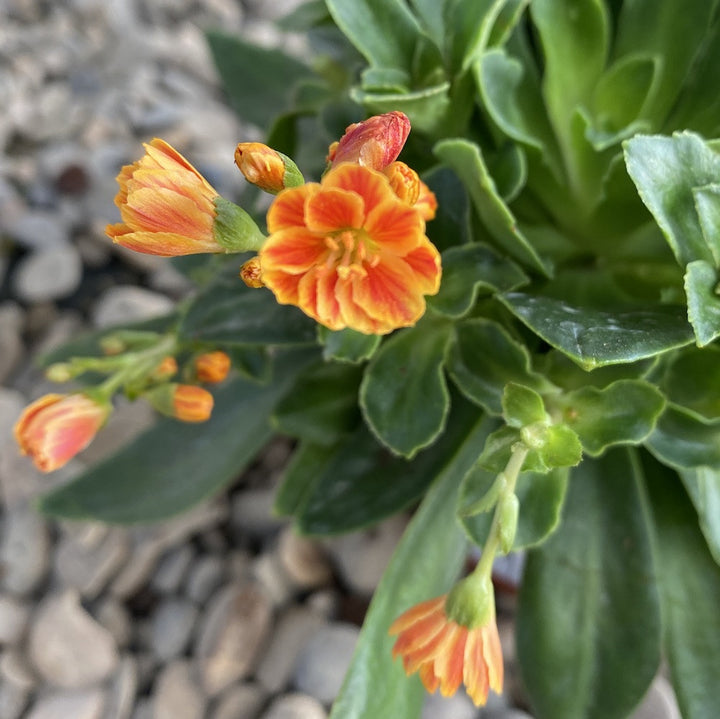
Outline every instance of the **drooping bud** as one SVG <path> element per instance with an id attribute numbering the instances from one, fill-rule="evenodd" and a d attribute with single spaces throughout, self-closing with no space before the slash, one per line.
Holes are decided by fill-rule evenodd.
<path id="1" fill-rule="evenodd" d="M 393 111 L 385 114 L 374 116 L 362 122 L 353 124 L 347 127 L 345 133 L 338 143 L 334 143 L 330 146 L 327 160 L 333 166 L 343 162 L 351 162 L 366 166 L 376 170 L 382 170 L 399 156 L 410 132 L 410 121 L 403 112 Z"/>
<path id="2" fill-rule="evenodd" d="M 455 585 L 448 595 L 445 608 L 448 617 L 457 623 L 470 629 L 485 625 L 494 618 L 495 612 L 493 587 L 490 577 L 486 575 L 470 574 Z"/>
<path id="3" fill-rule="evenodd" d="M 294 187 L 304 184 L 304 179 L 297 166 L 289 157 L 261 143 L 254 142 L 238 143 L 235 153 L 235 162 L 247 181 L 265 191 L 270 193 L 275 194 L 288 187 Z"/>
<path id="4" fill-rule="evenodd" d="M 182 421 L 194 423 L 206 421 L 211 415 L 214 402 L 213 395 L 199 386 L 173 383 L 168 383 L 154 388 L 144 393 L 143 397 L 161 414 L 172 417 Z"/>
<path id="5" fill-rule="evenodd" d="M 260 288 L 265 286 L 262 277 L 262 272 L 260 260 L 258 256 L 255 256 L 243 264 L 240 270 L 240 277 L 249 288 Z"/>
<path id="6" fill-rule="evenodd" d="M 194 366 L 196 376 L 198 381 L 212 384 L 222 382 L 227 376 L 231 368 L 231 359 L 225 352 L 219 351 L 204 353 L 200 355 L 195 359 Z"/>
<path id="7" fill-rule="evenodd" d="M 393 190 L 399 199 L 410 205 L 415 205 L 419 197 L 421 181 L 417 173 L 405 163 L 398 161 L 391 163 L 382 170 L 388 179 Z"/>

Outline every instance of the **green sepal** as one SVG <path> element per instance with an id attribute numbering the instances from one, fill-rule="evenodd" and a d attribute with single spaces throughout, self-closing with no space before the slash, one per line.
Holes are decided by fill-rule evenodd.
<path id="1" fill-rule="evenodd" d="M 535 391 L 521 384 L 509 383 L 504 389 L 502 401 L 503 411 L 503 417 L 509 426 L 519 428 L 537 423 L 547 422 L 548 418 L 542 397 Z"/>
<path id="2" fill-rule="evenodd" d="M 219 196 L 214 201 L 216 215 L 212 230 L 215 241 L 224 248 L 226 253 L 233 253 L 257 251 L 263 246 L 266 238 L 258 226 L 246 211 L 233 203 Z"/>
<path id="3" fill-rule="evenodd" d="M 289 157 L 283 153 L 276 150 L 276 151 L 283 161 L 285 171 L 283 177 L 283 186 L 285 189 L 300 186 L 305 184 L 305 179 L 295 162 Z"/>
<path id="4" fill-rule="evenodd" d="M 494 619 L 495 608 L 493 587 L 490 577 L 475 574 L 471 574 L 458 582 L 448 594 L 445 605 L 445 612 L 447 617 L 461 626 L 471 629 L 484 626 Z"/>

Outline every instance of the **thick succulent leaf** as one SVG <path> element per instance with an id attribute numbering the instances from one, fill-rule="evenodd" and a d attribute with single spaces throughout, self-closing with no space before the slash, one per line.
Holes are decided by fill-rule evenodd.
<path id="1" fill-rule="evenodd" d="M 210 30 L 207 35 L 208 42 L 230 103 L 237 114 L 244 120 L 263 128 L 268 127 L 277 116 L 291 107 L 294 88 L 301 80 L 313 77 L 313 73 L 306 65 L 276 49 L 268 49 L 243 41 L 236 36 Z M 248 72 L 248 68 L 262 68 L 262 73 Z"/>
<path id="2" fill-rule="evenodd" d="M 434 148 L 434 154 L 456 172 L 465 185 L 480 217 L 499 246 L 521 264 L 545 275 L 551 274 L 549 268 L 518 228 L 517 221 L 508 207 L 503 201 L 488 170 L 480 149 L 475 143 L 462 139 L 452 139 L 439 142 Z"/>
<path id="3" fill-rule="evenodd" d="M 693 188 L 693 195 L 700 224 L 704 238 L 713 256 L 715 265 L 720 267 L 720 184 L 715 183 L 706 186 Z"/>
<path id="4" fill-rule="evenodd" d="M 433 221 L 429 222 L 426 229 L 427 236 L 441 252 L 453 246 L 467 244 L 472 240 L 469 224 L 470 205 L 467 192 L 463 184 L 454 172 L 448 168 L 440 167 L 425 175 L 423 179 L 435 194 L 438 204 L 437 214 Z"/>
<path id="5" fill-rule="evenodd" d="M 720 393 L 709 390 L 720 386 L 720 348 L 714 345 L 701 349 L 691 346 L 675 354 L 665 373 L 661 378 L 661 386 L 669 400 L 696 413 L 702 418 L 709 420 L 720 419 Z"/>
<path id="6" fill-rule="evenodd" d="M 273 425 L 282 433 L 316 444 L 332 444 L 340 437 L 355 429 L 361 419 L 357 404 L 358 389 L 362 375 L 361 367 L 345 364 L 320 362 L 308 368 L 299 375 L 292 391 L 278 403 L 272 417 Z"/>
<path id="7" fill-rule="evenodd" d="M 476 452 L 476 443 L 482 440 L 482 429 L 470 434 L 437 475 L 434 483 L 403 536 L 375 593 L 364 622 L 348 674 L 330 715 L 330 719 L 376 719 L 383 717 L 414 719 L 419 717 L 425 694 L 419 679 L 405 677 L 401 662 L 392 660 L 391 651 L 394 640 L 388 634 L 389 626 L 398 615 L 415 604 L 448 591 L 460 572 L 466 554 L 466 542 L 455 519 L 455 507 L 460 480 L 472 462 Z"/>
<path id="8" fill-rule="evenodd" d="M 616 444 L 639 444 L 651 434 L 665 406 L 665 398 L 655 386 L 642 380 L 619 380 L 602 389 L 587 387 L 559 396 L 557 401 L 563 408 L 563 421 L 577 433 L 586 452 L 593 456 L 601 454 L 609 447 Z"/>
<path id="9" fill-rule="evenodd" d="M 685 307 L 659 306 L 650 310 L 631 309 L 611 312 L 572 306 L 558 299 L 519 293 L 509 293 L 498 297 L 507 308 L 541 338 L 586 369 L 612 364 L 632 362 L 657 355 L 687 345 L 695 338 L 685 316 Z"/>
<path id="10" fill-rule="evenodd" d="M 665 648 L 680 709 L 685 719 L 715 719 L 720 701 L 720 645 L 716 639 L 720 634 L 720 616 L 717 599 L 720 595 L 720 569 L 713 559 L 697 526 L 697 518 L 677 476 L 671 471 L 649 460 L 645 467 L 647 490 L 650 496 L 657 549 L 657 571 L 663 611 Z"/>
<path id="11" fill-rule="evenodd" d="M 371 358 L 380 345 L 381 336 L 364 334 L 348 328 L 336 331 L 332 331 L 320 326 L 318 330 L 319 341 L 324 345 L 323 354 L 324 359 L 350 363 L 359 363 Z"/>
<path id="12" fill-rule="evenodd" d="M 323 471 L 330 458 L 336 450 L 335 446 L 324 444 L 314 444 L 310 442 L 301 442 L 294 452 L 290 461 L 283 472 L 282 481 L 275 494 L 273 509 L 278 516 L 291 516 L 299 512 L 307 501 L 311 493 L 317 478 Z"/>
<path id="13" fill-rule="evenodd" d="M 443 315 L 454 318 L 460 318 L 469 312 L 479 296 L 515 289 L 528 282 L 528 278 L 516 264 L 510 260 L 502 257 L 485 245 L 473 243 L 448 249 L 442 255 L 443 278 L 439 293 L 433 297 L 427 298 L 430 306 Z"/>
<path id="14" fill-rule="evenodd" d="M 478 404 L 491 414 L 502 415 L 502 397 L 505 386 L 512 381 L 541 391 L 550 387 L 541 376 L 532 371 L 528 352 L 523 345 L 513 340 L 501 325 L 483 318 L 475 318 L 456 323 L 454 340 L 451 346 L 447 364 L 448 372 L 460 391 L 469 399 Z"/>
<path id="15" fill-rule="evenodd" d="M 567 486 L 569 470 L 565 468 L 558 468 L 546 473 L 522 472 L 518 479 L 515 492 L 520 504 L 517 530 L 513 545 L 514 552 L 541 544 L 558 526 Z M 466 476 L 463 482 L 458 507 L 461 514 L 489 492 L 497 475 L 475 466 Z M 462 524 L 471 541 L 482 547 L 488 536 L 492 520 L 492 511 L 469 517 L 462 517 Z"/>
<path id="16" fill-rule="evenodd" d="M 710 422 L 701 420 L 696 413 L 669 403 L 664 412 L 659 418 L 655 429 L 645 442 L 645 446 L 662 462 L 677 469 L 692 468 L 704 466 L 718 466 L 720 462 L 720 422 Z"/>
<path id="17" fill-rule="evenodd" d="M 452 41 L 450 49 L 452 55 L 450 59 L 451 67 L 456 71 L 466 70 L 484 52 L 488 45 L 493 27 L 505 4 L 504 0 L 458 0 L 450 5 L 448 22 L 452 35 Z"/>
<path id="18" fill-rule="evenodd" d="M 521 589 L 517 634 L 519 662 L 537 719 L 625 719 L 642 697 L 659 665 L 661 629 L 658 593 L 653 576 L 651 547 L 646 508 L 638 467 L 626 450 L 613 450 L 598 460 L 586 460 L 572 472 L 561 525 L 543 545 L 529 553 Z"/>
<path id="19" fill-rule="evenodd" d="M 40 502 L 41 511 L 51 515 L 71 519 L 92 519 L 121 524 L 157 521 L 180 513 L 216 493 L 236 478 L 273 433 L 268 419 L 276 403 L 292 385 L 296 375 L 318 352 L 294 351 L 278 359 L 274 368 L 275 381 L 265 387 L 240 378 L 228 382 L 217 388 L 214 410 L 210 419 L 202 424 L 185 424 L 172 419 L 162 419 L 151 429 L 112 456 L 89 469 L 72 482 L 44 496 Z"/>
<path id="20" fill-rule="evenodd" d="M 311 486 L 303 490 L 303 499 L 295 511 L 298 529 L 306 534 L 321 535 L 342 533 L 373 524 L 418 500 L 433 480 L 455 461 L 456 454 L 466 452 L 466 443 L 474 441 L 474 453 L 463 470 L 464 475 L 489 432 L 489 424 L 474 407 L 458 398 L 451 413 L 446 430 L 433 446 L 421 452 L 411 461 L 389 455 L 366 429 L 360 429 L 353 435 L 329 449 L 324 459 L 314 465 L 314 480 Z"/>
<path id="21" fill-rule="evenodd" d="M 411 458 L 420 449 L 432 443 L 442 431 L 449 411 L 450 399 L 443 372 L 446 351 L 451 335 L 451 325 L 434 322 L 428 318 L 416 327 L 399 332 L 382 345 L 366 369 L 360 391 L 360 405 L 366 421 L 379 440 L 395 453 Z"/>
<path id="22" fill-rule="evenodd" d="M 609 365 L 589 371 L 584 369 L 568 358 L 568 356 L 556 350 L 552 350 L 536 360 L 539 368 L 545 378 L 558 387 L 568 391 L 575 390 L 590 386 L 602 389 L 619 380 L 628 379 L 640 379 L 646 377 L 658 361 L 655 359 L 649 359 L 627 364 L 615 365 Z"/>
<path id="23" fill-rule="evenodd" d="M 711 184 L 720 176 L 720 156 L 713 152 L 699 136 L 688 132 L 675 133 L 672 137 L 639 135 L 625 142 L 625 159 L 628 171 L 637 188 L 639 195 L 654 217 L 664 234 L 679 263 L 683 266 L 694 260 L 703 260 L 713 263 L 713 255 L 703 235 L 696 209 L 693 189 Z"/>
<path id="24" fill-rule="evenodd" d="M 679 475 L 694 506 L 698 516 L 700 528 L 705 538 L 708 548 L 716 563 L 720 566 L 720 472 L 717 468 L 705 467 L 691 469 L 683 469 L 679 471 Z"/>
<path id="25" fill-rule="evenodd" d="M 708 345 L 720 335 L 720 295 L 718 295 L 719 280 L 717 268 L 704 260 L 696 260 L 688 264 L 684 278 L 688 307 L 688 318 L 693 327 L 697 341 L 698 346 L 702 347 Z"/>

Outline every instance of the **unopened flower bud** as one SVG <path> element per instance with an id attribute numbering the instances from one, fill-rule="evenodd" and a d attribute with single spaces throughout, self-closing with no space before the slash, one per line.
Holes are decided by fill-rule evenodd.
<path id="1" fill-rule="evenodd" d="M 235 162 L 247 181 L 265 191 L 270 193 L 275 194 L 286 188 L 298 186 L 304 184 L 304 179 L 297 166 L 289 157 L 261 143 L 254 142 L 238 143 L 235 153 Z"/>
<path id="2" fill-rule="evenodd" d="M 399 199 L 410 205 L 415 205 L 419 197 L 420 189 L 420 179 L 417 173 L 405 163 L 397 161 L 391 163 L 382 170 L 388 179 L 393 190 Z"/>
<path id="3" fill-rule="evenodd" d="M 127 349 L 127 344 L 118 337 L 114 335 L 109 335 L 101 339 L 99 344 L 104 354 L 110 356 L 121 354 L 123 352 Z"/>
<path id="4" fill-rule="evenodd" d="M 154 388 L 143 394 L 144 398 L 161 414 L 172 417 L 185 422 L 202 422 L 207 420 L 211 415 L 214 402 L 213 395 L 199 386 L 173 383 L 169 383 Z"/>
<path id="5" fill-rule="evenodd" d="M 178 370 L 177 360 L 172 356 L 166 356 L 151 373 L 151 379 L 155 381 L 166 381 L 175 375 Z"/>
<path id="6" fill-rule="evenodd" d="M 240 277 L 249 288 L 260 288 L 265 286 L 262 277 L 262 271 L 259 257 L 255 256 L 243 264 L 240 270 Z"/>
<path id="7" fill-rule="evenodd" d="M 500 549 L 503 554 L 508 554 L 512 548 L 517 530 L 519 509 L 519 501 L 517 495 L 513 493 L 506 494 L 501 497 L 498 505 L 499 519 L 499 529 Z"/>
<path id="8" fill-rule="evenodd" d="M 198 380 L 205 383 L 218 383 L 223 381 L 227 376 L 231 368 L 231 358 L 224 352 L 218 351 L 201 354 L 195 360 L 195 373 Z"/>
<path id="9" fill-rule="evenodd" d="M 56 363 L 51 365 L 46 369 L 45 374 L 46 378 L 52 382 L 61 383 L 67 382 L 75 376 L 69 363 Z"/>
<path id="10" fill-rule="evenodd" d="M 435 218 L 438 205 L 437 200 L 435 195 L 425 183 L 421 180 L 420 182 L 419 195 L 414 207 L 419 210 L 421 215 L 425 221 L 429 221 Z"/>

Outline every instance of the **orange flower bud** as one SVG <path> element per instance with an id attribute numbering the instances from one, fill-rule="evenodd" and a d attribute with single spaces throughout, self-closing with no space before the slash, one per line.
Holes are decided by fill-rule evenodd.
<path id="1" fill-rule="evenodd" d="M 259 248 L 264 240 L 263 234 L 245 211 L 220 197 L 217 192 L 185 158 L 168 144 L 158 138 L 145 145 L 146 155 L 133 164 L 123 167 L 117 178 L 120 188 L 115 200 L 123 222 L 106 226 L 106 233 L 114 242 L 137 252 L 165 256 L 176 256 L 199 253 L 240 252 Z"/>
<path id="2" fill-rule="evenodd" d="M 403 201 L 410 205 L 414 205 L 418 199 L 420 191 L 420 179 L 417 173 L 406 164 L 402 162 L 394 161 L 382 170 L 388 179 L 391 187 L 397 196 Z"/>
<path id="3" fill-rule="evenodd" d="M 201 354 L 195 360 L 195 371 L 198 381 L 206 383 L 218 383 L 223 381 L 227 376 L 231 368 L 231 358 L 224 352 L 218 351 Z"/>
<path id="4" fill-rule="evenodd" d="M 174 376 L 178 370 L 177 360 L 172 356 L 166 356 L 153 371 L 150 378 L 155 381 L 164 381 Z"/>
<path id="5" fill-rule="evenodd" d="M 175 388 L 173 399 L 174 416 L 178 419 L 185 422 L 202 422 L 208 420 L 211 415 L 214 402 L 213 396 L 206 389 L 193 385 L 178 384 Z"/>
<path id="6" fill-rule="evenodd" d="M 385 114 L 374 116 L 362 122 L 348 126 L 345 133 L 338 143 L 334 143 L 329 147 L 328 160 L 334 167 L 343 162 L 351 162 L 366 166 L 376 170 L 382 170 L 397 158 L 405 143 L 410 131 L 410 121 L 403 112 L 393 111 Z"/>
<path id="7" fill-rule="evenodd" d="M 29 455 L 37 467 L 44 472 L 50 472 L 63 466 L 73 457 L 87 447 L 106 420 L 111 410 L 110 405 L 91 398 L 85 394 L 78 393 L 69 395 L 57 394 L 45 395 L 27 407 L 14 426 L 14 435 L 23 454 Z"/>
<path id="8" fill-rule="evenodd" d="M 260 288 L 265 286 L 262 277 L 262 272 L 260 260 L 258 256 L 256 256 L 244 263 L 240 271 L 240 277 L 249 288 Z"/>
<path id="9" fill-rule="evenodd" d="M 304 183 L 304 179 L 293 161 L 283 154 L 261 143 L 254 142 L 238 143 L 235 153 L 235 162 L 247 181 L 272 194 L 276 194 L 287 187 L 297 186 Z"/>

